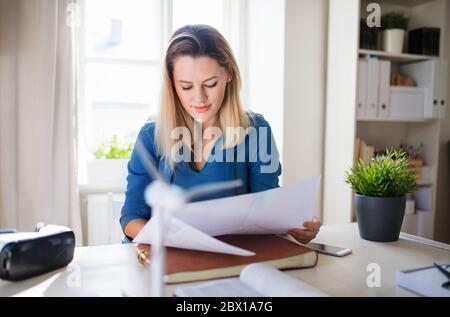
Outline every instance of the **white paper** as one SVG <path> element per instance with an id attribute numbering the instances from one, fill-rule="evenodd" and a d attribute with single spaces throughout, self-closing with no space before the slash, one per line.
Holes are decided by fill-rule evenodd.
<path id="1" fill-rule="evenodd" d="M 212 237 L 229 234 L 286 234 L 290 229 L 302 227 L 304 221 L 312 219 L 320 182 L 320 175 L 307 180 L 288 186 L 273 189 L 261 192 L 188 204 L 180 210 L 176 211 L 165 239 L 165 246 L 247 256 L 253 255 L 255 253 L 229 245 Z M 154 222 L 151 218 L 132 242 L 151 244 Z"/>
<path id="2" fill-rule="evenodd" d="M 178 297 L 263 297 L 264 295 L 257 292 L 244 283 L 238 278 L 230 278 L 228 279 L 221 279 L 210 282 L 202 283 L 198 285 L 194 285 L 180 286 L 175 289 L 175 295 Z"/>
<path id="3" fill-rule="evenodd" d="M 230 245 L 208 235 L 185 223 L 173 217 L 166 237 L 164 245 L 169 247 L 173 247 L 187 249 L 214 252 L 244 256 L 250 256 L 255 255 L 255 253 L 247 250 Z M 152 233 L 154 229 L 154 222 L 148 221 L 144 228 L 139 233 L 132 242 L 141 243 L 152 244 Z"/>
<path id="4" fill-rule="evenodd" d="M 266 264 L 259 263 L 255 263 L 246 266 L 242 271 L 239 278 L 225 279 L 194 285 L 180 286 L 176 288 L 175 294 L 180 297 L 261 297 L 265 296 L 270 297 L 327 297 L 327 294 L 308 284 Z"/>
<path id="5" fill-rule="evenodd" d="M 240 276 L 241 281 L 248 286 L 258 292 L 263 294 L 264 296 L 273 297 L 324 297 L 328 295 L 316 288 L 300 280 L 296 279 L 281 271 L 266 264 L 259 263 L 255 263 L 246 266 L 241 273 Z"/>
<path id="6" fill-rule="evenodd" d="M 433 266 L 404 271 L 396 271 L 396 284 L 401 287 L 411 291 L 425 296 L 432 297 L 450 297 L 450 290 L 440 287 L 443 283 L 448 281 L 448 278 L 443 274 L 434 266 Z M 444 269 L 448 269 L 449 265 L 444 265 Z"/>
<path id="7" fill-rule="evenodd" d="M 316 199 L 320 183 L 320 175 L 292 185 L 255 193 L 199 202 L 190 203 L 175 213 L 177 218 L 210 235 L 215 236 L 229 234 L 286 234 L 290 229 L 302 227 L 304 221 L 313 219 Z"/>

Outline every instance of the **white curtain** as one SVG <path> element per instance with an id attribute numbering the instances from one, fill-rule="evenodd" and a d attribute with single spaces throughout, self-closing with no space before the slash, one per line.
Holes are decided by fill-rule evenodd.
<path id="1" fill-rule="evenodd" d="M 41 222 L 70 226 L 75 232 L 78 246 L 82 243 L 81 226 L 77 187 L 75 152 L 75 111 L 71 29 L 67 21 L 69 12 L 67 7 L 74 0 L 0 0 L 0 228 L 16 228 L 20 230 L 33 230 L 36 223 Z"/>

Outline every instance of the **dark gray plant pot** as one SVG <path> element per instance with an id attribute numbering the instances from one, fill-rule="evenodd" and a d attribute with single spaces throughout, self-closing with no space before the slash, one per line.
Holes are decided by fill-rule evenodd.
<path id="1" fill-rule="evenodd" d="M 356 215 L 361 238 L 368 240 L 382 242 L 390 242 L 398 240 L 403 220 L 406 203 L 406 197 L 372 197 L 355 194 L 355 199 Z"/>

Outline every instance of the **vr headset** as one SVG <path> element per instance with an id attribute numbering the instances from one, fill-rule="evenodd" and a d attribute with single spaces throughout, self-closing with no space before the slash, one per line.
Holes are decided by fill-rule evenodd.
<path id="1" fill-rule="evenodd" d="M 18 281 L 54 270 L 65 266 L 71 262 L 73 258 L 75 246 L 75 237 L 73 231 L 65 227 L 51 225 L 43 226 L 38 225 L 36 232 L 28 232 L 2 233 L 0 230 L 0 278 L 5 280 Z"/>

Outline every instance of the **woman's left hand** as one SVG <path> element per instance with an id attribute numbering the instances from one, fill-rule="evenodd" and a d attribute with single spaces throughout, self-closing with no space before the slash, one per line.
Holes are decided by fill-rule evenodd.
<path id="1" fill-rule="evenodd" d="M 301 243 L 305 244 L 309 242 L 314 239 L 317 235 L 319 231 L 321 226 L 321 222 L 316 218 L 314 217 L 312 221 L 305 221 L 303 224 L 304 228 L 296 228 L 289 231 L 288 233 Z"/>

